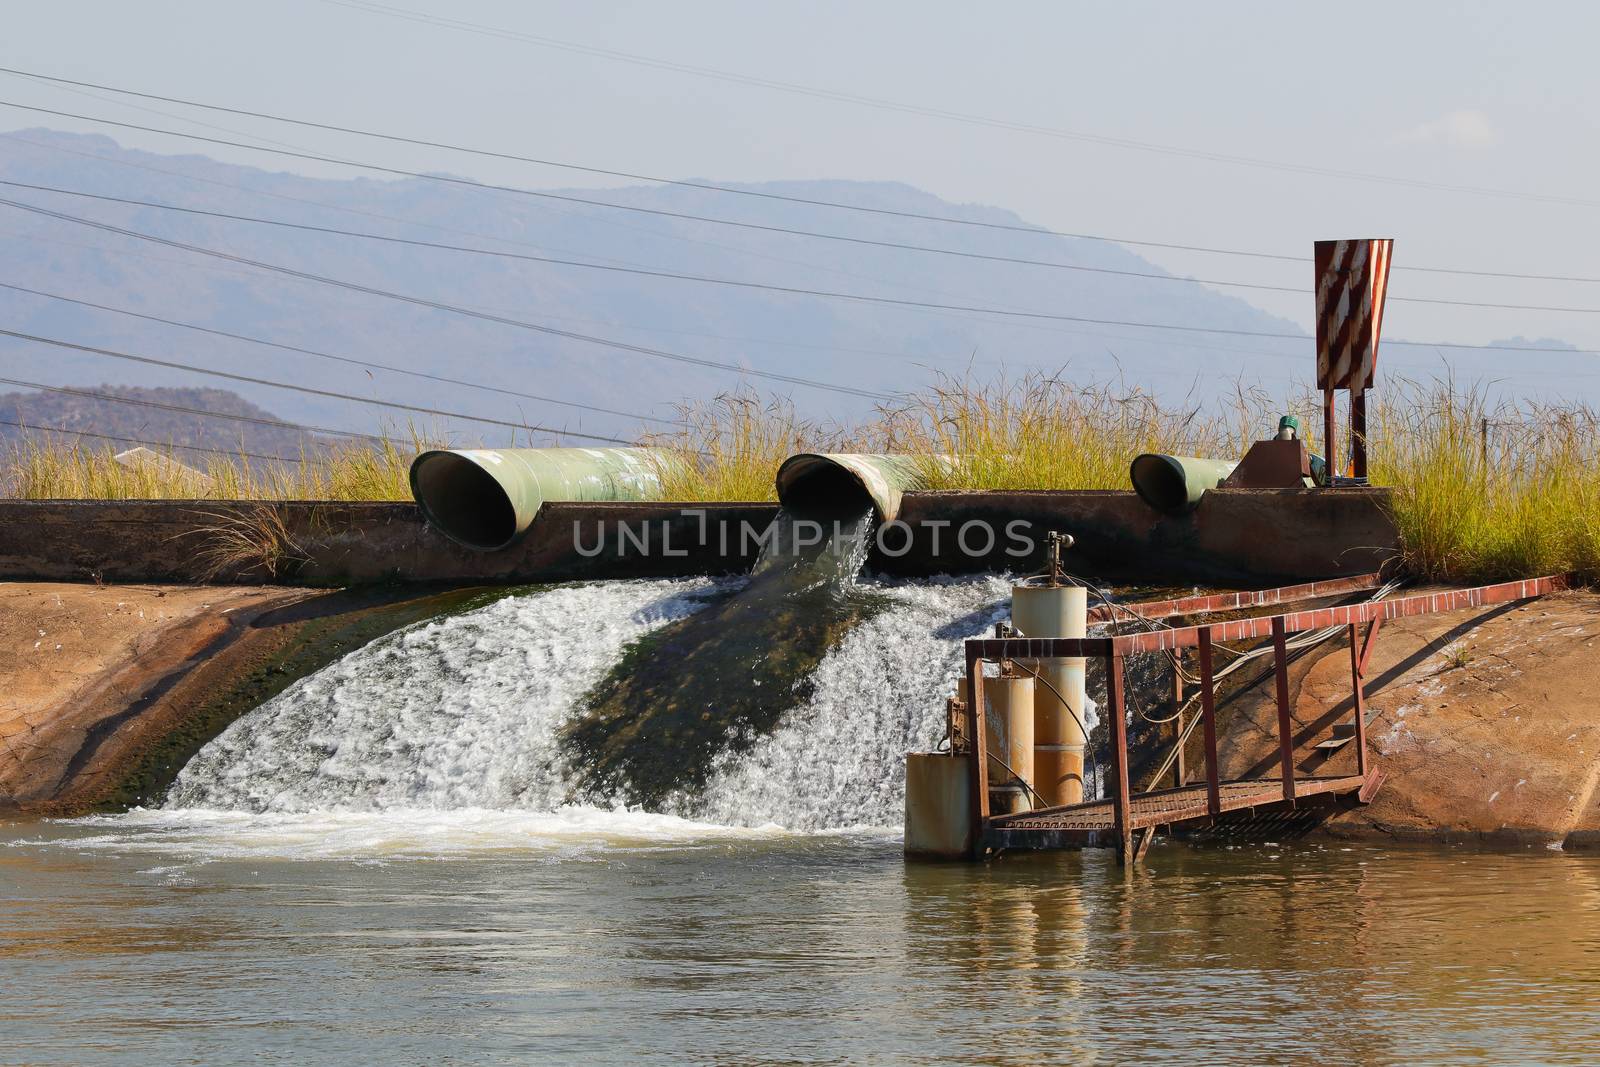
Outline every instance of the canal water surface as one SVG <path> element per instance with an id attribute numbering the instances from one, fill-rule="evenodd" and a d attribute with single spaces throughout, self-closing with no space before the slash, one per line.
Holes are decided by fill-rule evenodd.
<path id="1" fill-rule="evenodd" d="M 892 833 L 726 829 L 668 817 L 575 808 L 545 813 L 469 811 L 273 815 L 180 811 L 0 827 L 0 1061 L 8 1063 L 958 1063 L 1594 1063 L 1600 1060 L 1600 855 L 1291 843 L 1200 850 L 1162 843 L 1130 878 L 1103 852 L 1003 859 L 988 866 L 904 864 Z"/>
<path id="2" fill-rule="evenodd" d="M 1004 857 L 988 866 L 904 864 L 900 850 L 904 752 L 937 747 L 965 641 L 1005 618 L 1010 583 L 1000 576 L 852 584 L 857 555 L 843 550 L 816 580 L 609 582 L 524 591 L 381 638 L 298 683 L 238 720 L 192 759 L 157 808 L 72 821 L 0 824 L 0 1062 L 28 1064 L 921 1063 L 1600 1063 L 1600 855 L 1281 843 L 1203 850 L 1163 844 L 1129 877 L 1104 853 Z M 817 581 L 838 592 L 847 611 L 816 604 Z M 658 667 L 695 664 L 692 686 Z"/>

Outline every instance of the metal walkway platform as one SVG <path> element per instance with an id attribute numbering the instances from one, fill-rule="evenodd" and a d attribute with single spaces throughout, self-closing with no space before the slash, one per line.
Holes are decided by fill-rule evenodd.
<path id="1" fill-rule="evenodd" d="M 1282 779 L 1266 778 L 1219 782 L 1214 799 L 1207 783 L 1135 794 L 1130 799 L 1127 823 L 1128 832 L 1166 827 L 1202 826 L 1235 813 L 1276 814 L 1292 811 L 1313 797 L 1365 803 L 1381 784 L 1382 774 L 1374 769 L 1370 774 L 1327 777 L 1298 776 L 1293 780 L 1294 800 L 1286 799 Z M 1069 843 L 1085 846 L 1113 840 L 1120 834 L 1115 802 L 1108 799 L 991 818 L 988 827 L 990 848 L 1058 848 Z"/>
<path id="2" fill-rule="evenodd" d="M 960 755 L 968 755 L 971 813 L 970 856 L 978 860 L 1007 848 L 1067 848 L 1112 844 L 1125 864 L 1137 860 L 1160 826 L 1186 831 L 1244 822 L 1257 815 L 1267 823 L 1291 821 L 1330 803 L 1367 803 L 1384 780 L 1367 753 L 1364 679 L 1382 621 L 1515 602 L 1550 594 L 1567 586 L 1564 576 L 1548 577 L 1262 616 L 1090 638 L 997 638 L 966 641 L 966 699 L 952 702 L 962 720 Z M 1014 659 L 1097 657 L 1105 662 L 1109 754 L 1105 800 L 1003 815 L 992 812 L 983 665 Z M 1165 652 L 1180 656 L 1191 647 L 1198 655 L 1205 782 L 1138 792 L 1131 786 L 1123 673 L 1125 656 Z M 1287 639 L 1291 634 L 1342 628 L 1348 642 L 1352 693 L 1350 722 L 1332 724 L 1332 740 L 1355 747 L 1357 774 L 1323 778 L 1299 774 L 1295 767 L 1296 736 L 1289 682 Z M 1270 638 L 1277 716 L 1278 776 L 1220 781 L 1213 648 L 1221 641 L 1249 641 Z M 1377 575 L 1249 593 L 1189 598 L 1137 606 L 1133 611 L 1150 619 L 1271 605 L 1377 586 Z M 957 752 L 957 731 L 952 729 L 952 752 Z M 1179 752 L 1188 733 L 1180 733 Z"/>

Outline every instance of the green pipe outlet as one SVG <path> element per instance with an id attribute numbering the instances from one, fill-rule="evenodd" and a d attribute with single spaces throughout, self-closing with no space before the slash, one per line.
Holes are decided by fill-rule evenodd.
<path id="1" fill-rule="evenodd" d="M 827 454 L 803 453 L 790 456 L 780 467 L 776 476 L 776 490 L 781 504 L 789 513 L 818 518 L 850 517 L 861 514 L 870 506 L 884 522 L 895 520 L 904 492 L 925 488 L 928 457 L 884 454 Z"/>
<path id="2" fill-rule="evenodd" d="M 1164 513 L 1174 514 L 1188 511 L 1196 507 L 1205 492 L 1216 487 L 1229 476 L 1237 465 L 1236 461 L 1146 453 L 1135 458 L 1130 467 L 1130 477 L 1134 488 L 1142 499 L 1153 508 Z"/>
<path id="3" fill-rule="evenodd" d="M 670 452 L 641 448 L 552 448 L 518 449 L 431 450 L 420 453 L 411 464 L 409 477 L 413 495 L 429 523 L 452 539 L 471 548 L 488 550 L 507 547 L 530 526 L 544 501 L 620 501 L 652 499 L 661 493 L 661 474 L 678 461 Z"/>

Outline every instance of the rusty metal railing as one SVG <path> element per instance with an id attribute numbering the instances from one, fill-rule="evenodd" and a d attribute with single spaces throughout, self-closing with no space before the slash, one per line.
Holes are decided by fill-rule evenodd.
<path id="1" fill-rule="evenodd" d="M 966 641 L 966 735 L 971 754 L 972 858 L 982 858 L 991 818 L 983 664 L 1002 660 L 1083 657 L 1104 660 L 1107 680 L 1106 714 L 1110 736 L 1110 798 L 1124 862 L 1134 859 L 1132 809 L 1136 796 L 1130 786 L 1123 669 L 1125 656 L 1197 648 L 1207 794 L 1204 814 L 1215 817 L 1224 810 L 1217 752 L 1214 647 L 1219 642 L 1271 638 L 1282 800 L 1292 804 L 1298 796 L 1289 688 L 1288 635 L 1346 626 L 1350 645 L 1354 732 L 1359 777 L 1367 778 L 1371 771 L 1366 743 L 1364 676 L 1382 621 L 1469 609 L 1539 597 L 1567 587 L 1563 576 L 1547 577 L 1245 619 L 1200 624 L 1118 636 L 1074 638 L 986 638 Z M 1197 612 L 1243 605 L 1229 602 L 1241 594 L 1225 594 L 1216 598 L 1191 598 L 1183 610 Z M 1342 589 L 1324 587 L 1302 595 L 1313 596 L 1366 587 L 1356 578 Z M 1287 590 L 1257 593 L 1255 603 L 1281 602 Z M 1198 607 L 1198 603 L 1210 599 L 1217 606 Z"/>

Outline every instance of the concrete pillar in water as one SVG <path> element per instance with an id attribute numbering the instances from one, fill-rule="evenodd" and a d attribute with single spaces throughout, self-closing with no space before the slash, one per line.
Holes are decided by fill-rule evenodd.
<path id="1" fill-rule="evenodd" d="M 1078 656 L 1019 661 L 1026 670 L 1037 671 L 1039 679 L 1034 688 L 1034 787 L 1047 805 L 1077 804 L 1084 799 L 1084 756 L 1087 740 L 1081 724 L 1085 721 L 1085 659 Z M 1081 638 L 1087 635 L 1087 589 L 1077 585 L 1019 585 L 1013 588 L 1012 622 L 1026 638 Z"/>
<path id="2" fill-rule="evenodd" d="M 997 815 L 1029 810 L 1034 806 L 1033 795 L 1028 788 L 1034 781 L 1034 718 L 1035 683 L 1032 675 L 1014 674 L 984 679 L 983 689 L 986 697 L 987 747 L 991 757 L 990 780 L 991 809 Z"/>

